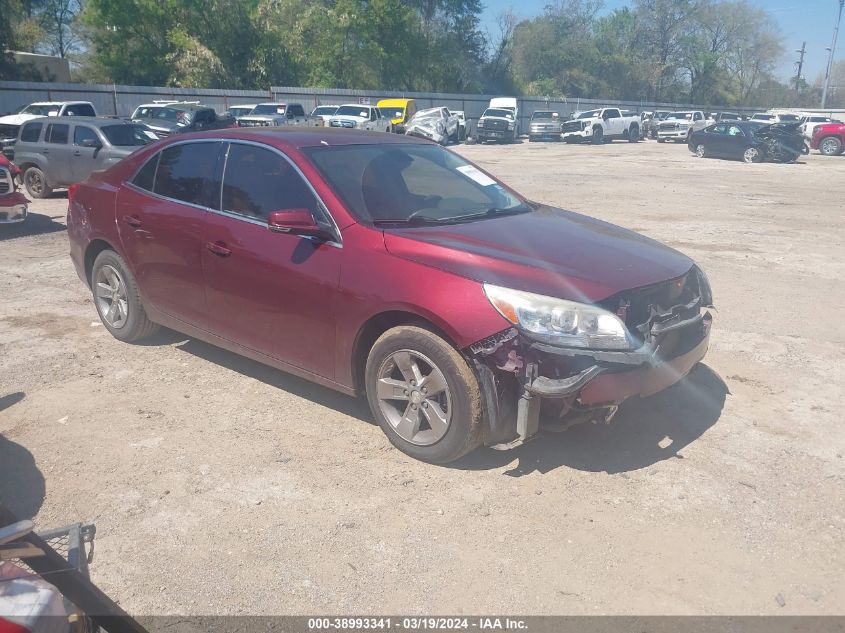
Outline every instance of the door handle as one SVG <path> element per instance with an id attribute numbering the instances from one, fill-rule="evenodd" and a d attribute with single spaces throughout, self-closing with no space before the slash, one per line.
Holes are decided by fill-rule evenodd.
<path id="1" fill-rule="evenodd" d="M 81 152 L 79 150 L 75 150 L 73 154 L 75 156 L 81 156 Z"/>
<path id="2" fill-rule="evenodd" d="M 228 248 L 224 242 L 220 241 L 214 242 L 208 242 L 205 247 L 211 252 L 216 255 L 222 257 L 229 257 L 232 253 L 231 249 Z"/>
<path id="3" fill-rule="evenodd" d="M 134 228 L 140 227 L 142 223 L 140 219 L 136 216 L 132 215 L 127 215 L 123 217 L 125 223 Z"/>
<path id="4" fill-rule="evenodd" d="M 44 149 L 40 151 L 42 152 L 40 153 L 47 155 L 45 154 L 50 154 L 49 149 Z"/>

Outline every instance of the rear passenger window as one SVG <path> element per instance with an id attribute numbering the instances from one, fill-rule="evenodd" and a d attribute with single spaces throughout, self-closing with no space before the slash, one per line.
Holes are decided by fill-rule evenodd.
<path id="1" fill-rule="evenodd" d="M 45 142 L 56 144 L 67 144 L 69 137 L 69 125 L 65 124 L 57 124 L 53 123 L 48 125 L 47 131 L 45 137 Z"/>
<path id="2" fill-rule="evenodd" d="M 232 144 L 229 151 L 223 182 L 222 198 L 224 211 L 259 220 L 266 221 L 271 212 L 285 209 L 304 208 L 316 214 L 316 198 L 289 162 L 276 153 L 266 149 L 248 145 Z"/>
<path id="3" fill-rule="evenodd" d="M 23 142 L 38 142 L 42 128 L 42 123 L 38 122 L 31 122 L 33 123 L 28 123 L 23 126 L 20 136 L 20 140 Z"/>
<path id="4" fill-rule="evenodd" d="M 93 108 L 90 104 L 74 104 L 66 107 L 64 114 L 64 116 L 97 116 Z"/>
<path id="5" fill-rule="evenodd" d="M 156 173 L 156 169 L 160 154 L 157 153 L 147 161 L 132 181 L 135 186 L 148 191 L 153 191 L 154 185 L 154 181 Z"/>
<path id="6" fill-rule="evenodd" d="M 220 143 L 191 143 L 171 146 L 161 152 L 155 179 L 154 192 L 160 195 L 200 206 L 218 206 L 212 203 L 216 197 L 212 189 L 212 181 L 217 160 Z"/>

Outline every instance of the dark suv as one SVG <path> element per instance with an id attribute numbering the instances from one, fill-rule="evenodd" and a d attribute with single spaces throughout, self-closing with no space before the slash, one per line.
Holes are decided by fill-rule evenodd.
<path id="1" fill-rule="evenodd" d="M 132 119 L 136 122 L 143 124 L 150 128 L 160 137 L 164 137 L 178 133 L 221 129 L 238 126 L 235 118 L 227 115 L 218 115 L 214 109 L 208 106 L 193 104 L 174 103 L 165 105 L 150 112 L 150 117 Z"/>
<path id="2" fill-rule="evenodd" d="M 140 147 L 158 139 L 156 135 L 142 125 L 112 118 L 94 117 L 72 117 L 67 118 L 43 117 L 26 122 L 21 127 L 18 139 L 14 147 L 14 161 L 22 171 L 24 184 L 31 197 L 42 198 L 49 196 L 52 190 L 85 180 L 92 172 L 108 168 Z"/>

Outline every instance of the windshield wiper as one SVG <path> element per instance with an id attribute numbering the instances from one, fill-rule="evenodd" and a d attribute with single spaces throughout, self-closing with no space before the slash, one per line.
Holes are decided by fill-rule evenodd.
<path id="1" fill-rule="evenodd" d="M 516 206 L 518 207 L 503 208 L 491 207 L 478 212 L 462 215 L 443 218 L 442 223 L 455 223 L 477 219 L 501 216 L 515 215 L 531 211 L 530 207 Z"/>
<path id="2" fill-rule="evenodd" d="M 441 219 L 428 216 L 417 215 L 413 215 L 405 218 L 376 218 L 371 220 L 372 224 L 377 226 L 381 225 L 396 224 L 416 225 L 439 224 L 444 221 Z"/>

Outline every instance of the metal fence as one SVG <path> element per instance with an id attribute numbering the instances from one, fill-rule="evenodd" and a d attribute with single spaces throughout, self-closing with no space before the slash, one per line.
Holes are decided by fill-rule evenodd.
<path id="1" fill-rule="evenodd" d="M 200 102 L 221 111 L 232 105 L 272 100 L 288 100 L 302 103 L 307 111 L 320 104 L 367 103 L 376 104 L 381 98 L 413 98 L 419 109 L 442 105 L 454 110 L 463 110 L 472 127 L 477 119 L 495 95 L 376 91 L 291 87 L 274 87 L 264 91 L 161 87 L 39 82 L 4 82 L 0 83 L 0 114 L 7 114 L 22 105 L 37 101 L 79 100 L 92 102 L 99 113 L 105 115 L 129 116 L 137 105 L 156 100 L 168 99 Z M 606 106 L 614 106 L 635 111 L 697 109 L 706 111 L 727 109 L 746 115 L 765 108 L 723 108 L 690 104 L 588 99 L 549 99 L 533 96 L 520 98 L 520 129 L 526 131 L 529 118 L 535 110 L 548 109 L 558 110 L 563 118 L 573 112 Z"/>

